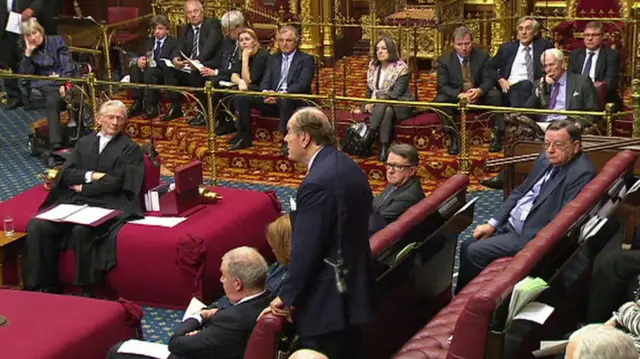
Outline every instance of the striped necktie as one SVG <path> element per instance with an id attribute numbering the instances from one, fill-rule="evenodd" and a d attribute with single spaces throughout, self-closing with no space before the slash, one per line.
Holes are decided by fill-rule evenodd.
<path id="1" fill-rule="evenodd" d="M 199 55 L 199 38 L 200 34 L 199 33 L 200 27 L 195 27 L 194 30 L 194 35 L 193 39 L 192 48 L 191 58 L 194 59 L 198 57 Z"/>
<path id="2" fill-rule="evenodd" d="M 530 82 L 534 83 L 534 71 L 533 60 L 531 52 L 531 47 L 529 47 L 531 46 L 525 47 L 525 61 L 527 74 L 527 78 Z"/>

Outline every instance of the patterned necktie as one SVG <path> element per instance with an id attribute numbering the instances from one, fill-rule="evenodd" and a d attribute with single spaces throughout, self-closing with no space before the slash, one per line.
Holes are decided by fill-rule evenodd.
<path id="1" fill-rule="evenodd" d="M 289 57 L 291 56 L 283 56 L 283 63 L 281 69 L 281 75 L 279 83 L 277 87 L 276 91 L 285 90 L 287 89 L 282 89 L 283 86 L 287 86 L 285 84 L 287 80 L 289 69 L 290 64 Z"/>
<path id="2" fill-rule="evenodd" d="M 199 51 L 198 47 L 199 43 L 199 27 L 195 27 L 194 30 L 194 35 L 193 39 L 192 48 L 191 58 L 194 59 L 198 57 L 199 55 Z"/>
<path id="3" fill-rule="evenodd" d="M 462 64 L 463 84 L 463 91 L 465 92 L 470 89 L 474 87 L 473 82 L 471 78 L 471 71 L 468 58 L 464 57 Z"/>
<path id="4" fill-rule="evenodd" d="M 553 86 L 549 101 L 549 105 L 548 109 L 554 109 L 559 92 L 560 83 L 555 83 Z"/>
<path id="5" fill-rule="evenodd" d="M 530 82 L 534 83 L 534 69 L 532 56 L 531 51 L 531 47 L 525 47 L 525 61 L 527 74 L 527 78 Z"/>
<path id="6" fill-rule="evenodd" d="M 159 40 L 156 41 L 156 46 L 153 54 L 154 58 L 154 60 L 158 61 L 160 59 L 161 45 L 161 41 Z"/>
<path id="7" fill-rule="evenodd" d="M 582 75 L 589 76 L 592 65 L 592 60 L 595 53 L 590 51 L 588 53 L 588 57 L 582 72 Z"/>

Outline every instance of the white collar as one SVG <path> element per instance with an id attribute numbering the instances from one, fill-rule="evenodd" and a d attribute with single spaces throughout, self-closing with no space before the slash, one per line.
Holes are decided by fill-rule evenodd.
<path id="1" fill-rule="evenodd" d="M 291 53 L 287 54 L 282 53 L 280 54 L 284 57 L 283 58 L 289 59 L 293 59 L 293 57 L 295 54 L 297 50 L 295 48 Z"/>
<path id="2" fill-rule="evenodd" d="M 202 25 L 202 23 L 201 23 L 197 25 L 193 25 L 193 24 L 191 25 L 193 30 L 195 31 L 197 29 L 201 29 Z"/>
<path id="3" fill-rule="evenodd" d="M 307 173 L 310 170 L 313 163 L 315 159 L 318 154 L 323 148 L 324 147 L 319 147 L 321 148 L 317 150 L 311 158 L 308 165 L 308 169 Z"/>
<path id="4" fill-rule="evenodd" d="M 241 299 L 241 300 L 234 304 L 235 305 L 237 305 L 250 300 L 256 298 L 260 296 L 266 292 L 266 290 L 263 290 L 263 291 L 254 295 L 248 296 Z"/>
<path id="5" fill-rule="evenodd" d="M 96 135 L 99 137 L 103 138 L 107 140 L 111 140 L 113 137 L 114 136 L 110 136 L 103 134 L 105 133 L 100 132 Z"/>
<path id="6" fill-rule="evenodd" d="M 155 38 L 155 42 L 157 43 L 158 42 L 162 43 L 161 44 L 166 40 L 167 36 L 162 37 L 164 38 L 159 39 Z"/>
<path id="7" fill-rule="evenodd" d="M 585 56 L 589 57 L 588 56 L 589 52 L 592 52 L 596 57 L 599 54 L 601 47 L 597 48 L 599 49 L 593 50 L 592 50 L 585 48 L 586 52 L 585 51 Z"/>

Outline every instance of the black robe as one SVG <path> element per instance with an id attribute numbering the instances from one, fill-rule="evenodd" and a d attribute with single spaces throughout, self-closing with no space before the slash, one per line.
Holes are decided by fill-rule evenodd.
<path id="1" fill-rule="evenodd" d="M 54 186 L 40 208 L 41 210 L 62 203 L 95 206 L 105 208 L 122 210 L 123 214 L 99 226 L 92 232 L 92 238 L 64 238 L 62 248 L 71 248 L 69 240 L 78 240 L 91 241 L 93 249 L 91 258 L 83 260 L 85 268 L 76 268 L 76 284 L 84 285 L 93 284 L 102 279 L 106 272 L 115 267 L 117 262 L 116 249 L 116 238 L 121 227 L 129 220 L 142 218 L 143 212 L 140 200 L 140 194 L 145 176 L 144 154 L 140 146 L 125 134 L 119 133 L 110 140 L 101 153 L 98 152 L 100 137 L 95 134 L 84 136 L 77 143 L 54 182 Z M 103 172 L 107 174 L 99 180 L 85 183 L 85 175 L 87 171 Z M 68 187 L 82 183 L 82 192 L 76 192 Z"/>

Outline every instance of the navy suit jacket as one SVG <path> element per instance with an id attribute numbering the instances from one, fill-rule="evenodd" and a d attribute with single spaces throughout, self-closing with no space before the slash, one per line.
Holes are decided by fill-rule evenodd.
<path id="1" fill-rule="evenodd" d="M 221 46 L 223 38 L 220 21 L 219 19 L 205 18 L 200 25 L 199 46 L 199 53 L 196 59 L 203 63 L 211 61 L 215 56 L 219 46 Z M 193 43 L 194 33 L 192 25 L 190 23 L 184 25 L 180 28 L 178 40 L 178 45 L 175 52 L 172 57 L 181 57 L 180 52 L 181 51 L 187 56 L 191 56 L 193 49 Z"/>
<path id="2" fill-rule="evenodd" d="M 519 41 L 514 41 L 501 45 L 496 54 L 489 62 L 489 65 L 496 71 L 498 75 L 497 79 L 503 78 L 508 80 L 520 43 Z M 543 77 L 543 71 L 540 58 L 544 50 L 555 47 L 551 41 L 538 36 L 533 42 L 533 52 L 532 57 L 534 64 L 534 80 Z"/>
<path id="3" fill-rule="evenodd" d="M 311 93 L 311 87 L 315 72 L 314 57 L 297 48 L 290 65 L 287 77 L 287 93 Z M 260 83 L 260 90 L 276 90 L 280 79 L 282 62 L 282 54 L 278 52 L 269 57 L 265 72 Z"/>
<path id="4" fill-rule="evenodd" d="M 607 85 L 607 97 L 606 101 L 621 105 L 621 100 L 618 94 L 618 88 L 621 62 L 619 52 L 608 47 L 601 46 L 596 63 L 595 74 L 595 81 L 604 81 Z M 585 64 L 586 58 L 586 48 L 583 48 L 572 51 L 571 55 L 569 68 L 570 72 L 577 74 L 582 74 L 582 70 Z"/>
<path id="5" fill-rule="evenodd" d="M 369 219 L 369 236 L 371 236 L 391 223 L 395 221 L 405 212 L 411 207 L 421 201 L 425 196 L 419 177 L 415 176 L 389 194 L 392 189 L 393 185 L 388 185 L 383 192 L 374 198 L 372 204 L 373 210 Z"/>
<path id="6" fill-rule="evenodd" d="M 298 190 L 296 198 L 297 214 L 293 231 L 291 260 L 287 275 L 282 284 L 279 295 L 285 304 L 295 307 L 295 320 L 298 333 L 302 336 L 313 336 L 343 330 L 349 327 L 361 325 L 371 320 L 377 301 L 375 276 L 367 229 L 373 198 L 366 176 L 358 165 L 348 156 L 332 146 L 326 146 L 317 154 L 305 179 Z M 346 279 L 347 291 L 343 296 L 338 293 L 333 268 L 323 261 L 328 257 L 335 261 L 337 257 L 339 235 L 341 236 L 344 265 L 348 271 Z"/>
<path id="7" fill-rule="evenodd" d="M 597 171 L 589 158 L 583 153 L 579 153 L 571 162 L 559 169 L 558 173 L 545 185 L 542 193 L 540 193 L 525 221 L 519 240 L 524 243 L 528 242 L 554 218 L 566 204 L 573 200 L 587 183 L 596 176 Z M 519 186 L 515 188 L 511 194 L 501 205 L 494 218 L 500 225 L 506 225 L 511 211 L 522 197 L 551 169 L 552 165 L 548 160 L 544 152 L 537 159 L 531 172 L 525 181 Z"/>

